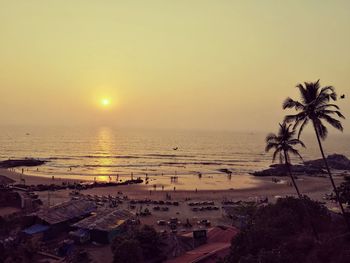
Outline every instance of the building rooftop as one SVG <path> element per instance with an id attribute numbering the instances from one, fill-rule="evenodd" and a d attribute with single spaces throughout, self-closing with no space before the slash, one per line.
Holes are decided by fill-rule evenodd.
<path id="1" fill-rule="evenodd" d="M 113 210 L 108 209 L 104 210 L 98 211 L 96 213 L 90 217 L 84 219 L 72 225 L 74 227 L 76 227 L 86 229 L 95 229 L 103 231 L 108 231 L 114 229 L 124 223 L 125 221 L 134 217 L 134 214 L 127 210 Z"/>
<path id="2" fill-rule="evenodd" d="M 207 238 L 207 243 L 187 252 L 180 256 L 166 261 L 168 263 L 193 263 L 197 262 L 206 263 L 215 263 L 219 257 L 222 257 L 228 254 L 231 245 L 231 241 L 234 236 L 236 236 L 239 231 L 237 228 L 231 226 L 229 227 L 215 227 L 208 229 Z M 190 237 L 193 235 L 192 231 L 179 236 L 186 237 Z"/>
<path id="3" fill-rule="evenodd" d="M 94 202 L 79 200 L 75 200 L 71 201 L 65 202 L 47 209 L 43 209 L 36 213 L 37 217 L 49 224 L 56 224 L 64 222 L 84 216 L 88 215 L 92 212 L 96 211 L 97 207 Z"/>

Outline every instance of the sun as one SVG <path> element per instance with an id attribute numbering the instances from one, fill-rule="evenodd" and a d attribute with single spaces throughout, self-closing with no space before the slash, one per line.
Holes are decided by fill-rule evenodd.
<path id="1" fill-rule="evenodd" d="M 101 105 L 105 107 L 109 106 L 111 102 L 110 99 L 106 98 L 103 98 L 101 101 Z"/>

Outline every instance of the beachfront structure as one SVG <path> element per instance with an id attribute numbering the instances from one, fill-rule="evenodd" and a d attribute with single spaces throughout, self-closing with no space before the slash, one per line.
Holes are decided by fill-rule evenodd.
<path id="1" fill-rule="evenodd" d="M 0 207 L 15 207 L 20 208 L 21 206 L 21 198 L 20 194 L 12 190 L 12 189 L 0 187 Z"/>
<path id="2" fill-rule="evenodd" d="M 91 241 L 105 244 L 109 243 L 120 233 L 124 230 L 124 226 L 131 220 L 136 216 L 128 210 L 115 210 L 105 209 L 107 210 L 98 211 L 93 215 L 78 222 L 72 225 L 72 227 L 83 230 L 89 231 Z"/>
<path id="3" fill-rule="evenodd" d="M 231 240 L 238 234 L 239 230 L 234 227 L 231 226 L 227 227 L 217 227 L 209 228 L 206 232 L 206 243 L 192 249 L 193 250 L 188 251 L 177 257 L 167 260 L 166 263 L 184 263 L 182 262 L 193 263 L 197 262 L 206 263 L 213 263 L 217 262 L 219 258 L 222 258 L 229 254 L 231 244 Z M 197 234 L 201 239 L 204 232 L 193 231 L 195 232 L 190 232 L 179 235 L 178 238 L 192 238 L 194 239 Z"/>
<path id="4" fill-rule="evenodd" d="M 45 239 L 49 229 L 49 226 L 40 224 L 35 224 L 30 227 L 23 230 L 22 233 L 28 238 L 35 242 L 35 241 L 39 241 L 43 239 Z"/>
<path id="5" fill-rule="evenodd" d="M 30 212 L 35 210 L 42 203 L 36 194 L 29 192 L 23 192 L 15 190 L 11 188 L 3 187 L 0 186 L 0 218 L 3 217 L 5 218 L 21 212 Z"/>
<path id="6" fill-rule="evenodd" d="M 64 230 L 69 230 L 70 224 L 78 221 L 88 216 L 93 212 L 96 211 L 97 207 L 95 203 L 93 202 L 81 200 L 74 200 L 72 201 L 65 202 L 49 208 L 45 208 L 34 214 L 33 214 L 37 219 L 41 223 L 50 226 L 50 232 L 53 233 L 58 232 Z"/>

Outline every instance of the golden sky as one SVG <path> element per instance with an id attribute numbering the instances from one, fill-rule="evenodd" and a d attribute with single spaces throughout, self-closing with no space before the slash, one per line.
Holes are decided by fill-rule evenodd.
<path id="1" fill-rule="evenodd" d="M 280 106 L 285 97 L 298 95 L 295 86 L 298 82 L 320 80 L 322 84 L 335 86 L 339 93 L 350 93 L 349 81 L 350 67 L 350 1 L 291 0 L 287 1 L 208 1 L 204 0 L 116 1 L 62 0 L 58 1 L 0 0 L 0 120 L 1 124 L 96 125 L 108 125 L 122 127 L 129 127 L 266 131 L 275 130 L 284 113 Z M 345 115 L 350 118 L 349 100 L 339 102 Z M 103 99 L 108 100 L 107 106 L 100 103 Z"/>

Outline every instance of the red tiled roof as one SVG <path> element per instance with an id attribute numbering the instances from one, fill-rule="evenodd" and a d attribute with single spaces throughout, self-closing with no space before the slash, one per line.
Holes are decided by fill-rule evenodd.
<path id="1" fill-rule="evenodd" d="M 197 262 L 217 253 L 230 247 L 230 243 L 209 243 L 211 244 L 206 244 L 199 247 L 193 250 L 189 251 L 183 255 L 174 259 L 166 261 L 168 263 L 193 263 Z"/>
<path id="2" fill-rule="evenodd" d="M 193 250 L 187 252 L 183 255 L 165 262 L 170 263 L 188 263 L 205 262 L 207 263 L 216 262 L 216 256 L 225 256 L 229 251 L 231 244 L 232 238 L 240 231 L 234 227 L 227 227 L 223 228 L 219 227 L 215 227 L 208 229 L 207 240 L 207 244 L 200 246 Z"/>
<path id="3" fill-rule="evenodd" d="M 210 229 L 209 228 L 207 236 L 208 238 L 208 243 L 213 243 L 217 242 L 222 243 L 231 243 L 232 238 L 236 235 L 237 235 L 239 231 L 237 228 L 233 227 L 228 227 L 225 229 L 220 228 L 222 227 L 215 227 Z"/>

